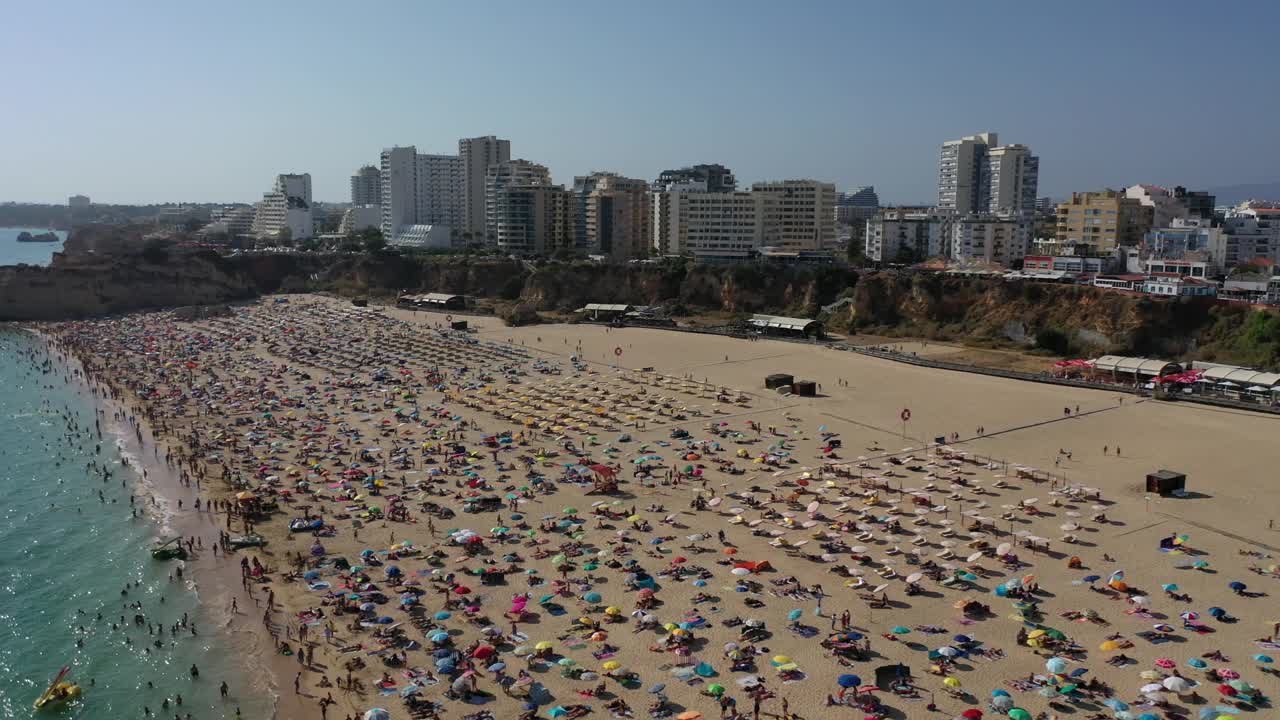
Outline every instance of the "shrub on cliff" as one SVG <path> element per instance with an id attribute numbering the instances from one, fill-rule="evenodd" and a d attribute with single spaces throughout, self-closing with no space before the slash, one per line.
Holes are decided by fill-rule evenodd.
<path id="1" fill-rule="evenodd" d="M 539 323 L 540 319 L 533 305 L 526 303 L 515 303 L 498 307 L 495 314 L 509 327 L 516 327 Z"/>

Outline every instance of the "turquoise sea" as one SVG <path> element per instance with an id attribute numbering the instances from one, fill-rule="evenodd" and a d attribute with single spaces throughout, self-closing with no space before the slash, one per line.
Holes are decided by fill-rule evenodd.
<path id="1" fill-rule="evenodd" d="M 193 576 L 177 577 L 180 563 L 154 561 L 148 552 L 166 520 L 154 507 L 132 470 L 121 465 L 121 448 L 109 417 L 101 420 L 101 436 L 94 424 L 98 418 L 90 393 L 51 360 L 40 340 L 24 333 L 0 330 L 0 523 L 0 719 L 33 717 L 32 703 L 63 665 L 72 666 L 71 678 L 85 689 L 82 698 L 70 706 L 38 713 L 43 717 L 103 719 L 145 718 L 144 707 L 160 720 L 234 718 L 239 706 L 245 719 L 269 718 L 272 709 L 263 694 L 251 689 L 241 659 L 217 628 L 211 608 L 201 607 Z M 221 699 L 218 685 L 226 679 L 230 697 Z M 189 676 L 192 663 L 199 665 L 199 679 Z"/>
<path id="2" fill-rule="evenodd" d="M 61 241 L 54 243 L 16 243 L 17 236 L 25 230 L 34 234 L 48 232 L 44 229 L 32 228 L 0 228 L 0 266 L 7 265 L 14 265 L 23 263 L 31 265 L 48 265 L 54 252 L 61 252 L 63 244 Z M 55 231 L 59 237 L 65 240 L 67 233 L 63 231 Z"/>

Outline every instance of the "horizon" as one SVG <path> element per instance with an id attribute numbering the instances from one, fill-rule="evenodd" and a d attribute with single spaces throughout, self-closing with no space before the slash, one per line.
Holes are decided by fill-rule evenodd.
<path id="1" fill-rule="evenodd" d="M 347 203 L 349 176 L 389 146 L 414 144 L 420 152 L 453 154 L 459 138 L 493 134 L 512 141 L 512 156 L 547 165 L 557 185 L 600 169 L 650 181 L 665 169 L 700 163 L 723 163 L 747 186 L 756 181 L 806 178 L 834 183 L 839 191 L 872 184 L 886 205 L 932 204 L 936 199 L 938 147 L 945 141 L 984 131 L 998 132 L 1002 142 L 1028 145 L 1041 160 L 1041 196 L 1145 183 L 1201 189 L 1276 183 L 1272 159 L 1280 150 L 1269 123 L 1280 102 L 1265 91 L 1248 97 L 1248 110 L 1209 99 L 1212 89 L 1269 87 L 1267 29 L 1280 19 L 1280 6 L 1253 1 L 1221 5 L 1220 18 L 1249 17 L 1249 24 L 1191 24 L 1204 6 L 1180 0 L 1155 6 L 1090 3 L 1059 9 L 993 0 L 976 12 L 951 6 L 867 6 L 821 1 L 793 7 L 715 1 L 687 7 L 666 3 L 587 14 L 577 4 L 456 6 L 387 2 L 367 16 L 347 17 L 335 2 L 262 6 L 238 0 L 212 8 L 142 3 L 123 10 L 77 0 L 57 6 L 23 6 L 10 13 L 21 32 L 3 50 L 24 73 L 12 76 L 11 96 L 22 99 L 26 109 L 0 116 L 10 173 L 0 176 L 0 202 L 61 204 L 81 193 L 102 204 L 253 203 L 281 172 L 309 172 L 317 202 Z M 1152 60 L 1162 46 L 1181 51 Z"/>

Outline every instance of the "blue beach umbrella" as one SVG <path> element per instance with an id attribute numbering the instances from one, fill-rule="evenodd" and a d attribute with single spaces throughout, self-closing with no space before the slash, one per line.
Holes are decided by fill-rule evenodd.
<path id="1" fill-rule="evenodd" d="M 841 688 L 854 688 L 861 685 L 861 680 L 858 675 L 847 674 L 838 676 L 837 683 Z"/>

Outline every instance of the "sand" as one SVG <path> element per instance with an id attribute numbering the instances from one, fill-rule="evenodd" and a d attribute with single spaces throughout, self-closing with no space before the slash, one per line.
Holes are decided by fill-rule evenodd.
<path id="1" fill-rule="evenodd" d="M 758 671 L 776 697 L 762 704 L 765 715 L 787 711 L 810 719 L 828 712 L 823 699 L 837 692 L 836 676 L 852 672 L 873 683 L 876 667 L 897 661 L 911 666 L 920 692 L 918 699 L 882 694 L 892 716 L 922 717 L 932 696 L 943 716 L 955 716 L 970 706 L 984 709 L 991 690 L 1001 688 L 1012 693 L 1017 705 L 1034 713 L 1048 709 L 1047 700 L 1035 692 L 1020 692 L 1005 683 L 1010 679 L 1045 673 L 1046 650 L 1018 646 L 1014 636 L 1024 625 L 1009 601 L 993 596 L 992 588 L 1010 579 L 1035 574 L 1043 624 L 1066 632 L 1082 650 L 1070 669 L 1085 667 L 1112 686 L 1123 701 L 1138 699 L 1139 672 L 1153 670 L 1156 658 L 1173 658 L 1187 677 L 1204 680 L 1204 674 L 1187 666 L 1185 660 L 1217 648 L 1232 658 L 1229 665 L 1258 687 L 1270 692 L 1270 682 L 1247 657 L 1262 652 L 1251 641 L 1270 634 L 1274 603 L 1269 597 L 1247 597 L 1228 590 L 1229 580 L 1245 581 L 1251 591 L 1273 592 L 1274 579 L 1249 572 L 1248 565 L 1271 566 L 1273 558 L 1242 555 L 1245 551 L 1277 556 L 1280 539 L 1270 525 L 1277 513 L 1270 448 L 1280 420 L 1263 415 L 1142 400 L 1116 393 L 1067 388 L 928 369 L 797 343 L 754 341 L 644 329 L 608 329 L 598 326 L 566 325 L 505 328 L 494 318 L 469 318 L 476 338 L 527 352 L 530 359 L 558 365 L 561 375 L 527 374 L 512 388 L 500 374 L 491 382 L 476 381 L 477 370 L 497 371 L 494 356 L 471 364 L 471 374 L 448 377 L 448 394 L 429 389 L 417 390 L 419 407 L 442 406 L 450 412 L 435 422 L 451 427 L 454 414 L 478 424 L 482 430 L 463 430 L 463 443 L 477 449 L 480 437 L 522 427 L 492 414 L 499 399 L 527 396 L 531 389 L 548 388 L 560 400 L 572 400 L 590 384 L 617 389 L 645 387 L 652 394 L 673 398 L 672 407 L 686 407 L 687 420 L 679 422 L 660 416 L 641 429 L 619 421 L 613 430 L 567 431 L 544 436 L 527 429 L 527 446 L 503 453 L 505 462 L 540 448 L 558 448 L 556 437 L 564 436 L 581 446 L 593 434 L 601 444 L 587 448 L 593 462 L 610 460 L 602 453 L 611 441 L 619 450 L 614 460 L 622 466 L 621 508 L 635 507 L 655 527 L 651 533 L 637 532 L 625 519 L 606 521 L 601 528 L 589 513 L 592 502 L 616 498 L 585 495 L 579 486 L 557 482 L 554 494 L 533 496 L 517 509 L 534 525 L 544 515 L 561 516 L 564 507 L 575 506 L 586 519 L 583 541 L 591 552 L 616 547 L 607 543 L 625 528 L 639 541 L 622 560 L 634 558 L 649 572 L 660 573 L 680 554 L 711 573 L 703 588 L 659 576 L 661 606 L 652 611 L 663 622 L 679 622 L 696 609 L 708 623 L 693 632 L 699 640 L 690 659 L 647 650 L 665 636 L 665 631 L 633 633 L 629 624 L 606 624 L 608 643 L 619 647 L 611 658 L 638 676 L 639 686 L 629 690 L 610 680 L 608 698 L 622 697 L 639 718 L 652 698 L 644 689 L 663 682 L 673 711 L 694 710 L 713 718 L 720 713 L 714 700 L 700 693 L 711 683 L 723 684 L 738 702 L 738 709 L 750 715 L 751 702 L 735 681 L 746 673 L 732 673 L 720 648 L 738 637 L 739 628 L 724 627 L 721 621 L 733 617 L 763 619 L 773 635 L 757 645 L 769 648 L 757 658 Z M 283 398 L 305 386 L 323 384 L 326 368 L 343 359 L 328 354 L 340 347 L 362 381 L 377 367 L 395 368 L 391 352 L 383 349 L 395 337 L 430 337 L 445 316 L 396 310 L 358 310 L 332 299 L 292 297 L 286 304 L 265 303 L 236 310 L 234 317 L 182 324 L 163 314 L 109 324 L 52 326 L 49 331 L 67 340 L 79 336 L 82 352 L 92 349 L 87 338 L 106 338 L 121 334 L 132 321 L 171 332 L 145 355 L 142 348 L 85 358 L 93 371 L 118 384 L 125 378 L 157 377 L 166 353 L 180 349 L 166 344 L 196 331 L 213 340 L 195 355 L 199 364 L 184 375 L 181 365 L 169 368 L 160 387 L 178 393 L 148 399 L 155 413 L 152 424 L 177 453 L 193 428 L 206 443 L 215 425 L 240 434 L 252 428 L 265 434 L 261 441 L 285 443 L 273 453 L 270 448 L 256 450 L 286 487 L 293 482 L 285 468 L 300 466 L 296 454 L 302 445 L 295 426 L 291 440 L 280 432 L 293 422 L 274 412 L 276 425 L 264 425 L 261 408 L 248 401 L 239 409 L 218 403 L 228 416 L 195 414 L 195 404 L 174 399 L 216 378 L 226 386 L 249 390 L 284 364 L 311 373 L 309 379 L 281 372 L 269 385 Z M 282 606 L 268 618 L 278 636 L 296 647 L 296 613 L 319 604 L 321 593 L 310 591 L 303 582 L 283 580 L 290 554 L 307 551 L 312 538 L 290 534 L 283 525 L 301 503 L 322 507 L 338 534 L 322 539 L 328 557 L 356 558 L 364 548 L 383 550 L 406 539 L 429 551 L 449 528 L 469 528 L 483 535 L 496 524 L 511 523 L 510 512 L 465 514 L 453 499 L 421 496 L 409 489 L 415 523 L 378 521 L 364 524 L 356 540 L 349 520 L 332 520 L 337 504 L 296 499 L 282 504 L 284 514 L 255 528 L 271 541 L 265 551 L 241 551 L 240 556 L 258 556 L 273 569 L 269 584 L 255 593 L 261 602 L 268 586 Z M 800 491 L 795 481 L 810 473 L 801 502 L 792 508 L 797 525 L 807 521 L 806 504 L 817 499 L 820 513 L 813 527 L 786 529 L 773 518 L 755 525 L 791 542 L 808 539 L 810 545 L 792 554 L 751 533 L 752 527 L 731 522 L 741 501 L 728 497 L 717 507 L 695 512 L 688 506 L 702 483 L 647 486 L 631 477 L 632 462 L 645 442 L 671 466 L 684 467 L 674 448 L 657 446 L 678 426 L 688 430 L 694 440 L 716 439 L 724 449 L 698 462 L 705 464 L 706 490 L 720 497 L 756 486 L 783 496 Z M 313 636 L 319 657 L 303 673 L 297 707 L 316 708 L 317 699 L 330 694 L 338 703 L 327 711 L 331 719 L 361 714 L 371 707 L 386 707 L 395 718 L 408 716 L 398 697 L 378 695 L 374 684 L 385 670 L 402 690 L 407 682 L 400 669 L 389 669 L 362 650 L 343 654 L 338 649 L 358 643 L 370 644 L 369 633 L 348 631 L 349 615 L 334 619 L 337 636 L 330 643 Z M 982 538 L 992 546 L 1018 538 L 1009 531 L 1046 537 L 1051 551 L 1035 553 L 1020 547 L 1014 551 L 1027 566 L 1007 570 L 991 556 L 974 563 L 993 574 L 963 591 L 923 580 L 924 595 L 906 596 L 901 576 L 913 571 L 904 554 L 919 547 L 925 560 L 945 563 L 943 542 L 957 542 L 955 566 L 965 566 L 968 539 L 944 540 L 942 519 L 956 521 L 963 510 L 991 517 L 997 531 Z M 869 508 L 872 516 L 886 516 L 895 501 L 906 514 L 900 521 L 907 530 L 922 532 L 928 544 L 912 545 L 906 535 L 890 536 L 877 527 L 872 541 L 856 541 L 850 532 L 840 535 L 848 545 L 866 545 L 870 563 L 862 566 L 840 552 L 829 562 L 820 561 L 813 532 L 841 522 L 853 522 L 852 510 L 861 507 L 859 476 L 893 489 L 935 487 L 929 490 L 930 504 L 947 505 L 946 513 L 928 513 L 919 526 L 910 512 L 919 507 L 893 490 L 880 493 L 878 505 Z M 369 402 L 359 411 L 350 407 L 351 398 L 384 399 L 376 390 L 338 389 L 332 405 L 310 406 L 306 411 L 348 412 L 343 419 L 362 436 L 348 446 L 390 445 L 392 432 L 417 448 L 429 431 L 412 423 L 383 425 L 406 400 L 397 398 L 386 409 Z M 582 699 L 577 693 L 596 684 L 562 678 L 559 667 L 527 662 L 509 653 L 520 641 L 497 644 L 509 675 L 526 668 L 544 689 L 541 717 L 554 705 L 591 704 L 594 716 L 607 716 L 603 699 Z M 558 618 L 543 611 L 518 626 L 530 641 L 554 640 L 556 657 L 571 657 L 579 666 L 598 671 L 602 663 L 590 655 L 601 643 L 593 640 L 573 649 L 560 639 L 586 605 L 572 596 L 560 601 L 568 612 Z M 947 671 L 970 694 L 966 699 L 943 694 L 943 677 L 931 675 L 927 651 L 948 644 L 955 633 L 964 633 L 1003 653 L 1003 659 L 968 658 Z M 850 611 L 854 629 L 870 638 L 873 658 L 841 667 L 819 644 L 845 609 Z M 505 632 L 511 624 L 500 616 L 516 593 L 529 592 L 536 602 L 547 586 L 529 587 L 524 572 L 508 576 L 506 585 L 484 586 L 469 579 L 466 584 L 483 600 L 480 611 Z M 1121 593 L 1110 596 L 1091 591 L 1079 578 L 1091 573 L 1105 577 L 1123 569 L 1126 583 L 1151 593 L 1150 617 L 1133 616 Z M 490 703 L 472 706 L 445 699 L 442 713 L 449 718 L 488 708 L 499 718 L 518 716 L 521 702 L 501 692 L 492 673 L 482 672 L 477 688 L 495 694 Z M 592 577 L 591 587 L 604 597 L 600 605 L 617 605 L 625 619 L 633 608 L 635 593 L 622 588 L 620 573 L 603 566 L 592 574 L 581 569 L 581 559 L 569 577 Z M 978 495 L 967 487 L 951 498 L 949 464 L 927 445 L 936 437 L 949 437 L 959 435 L 949 446 L 956 452 L 987 458 L 981 463 L 963 462 L 958 466 L 967 485 L 981 484 L 986 491 Z M 1186 473 L 1192 496 L 1184 499 L 1152 497 L 1141 489 L 1145 474 L 1165 467 Z M 887 583 L 891 608 L 874 610 L 831 569 L 839 565 L 863 572 L 868 584 Z M 727 561 L 769 559 L 777 571 L 750 577 L 763 585 L 762 593 L 735 593 Z M 821 383 L 818 398 L 784 397 L 762 388 L 765 374 L 783 372 Z M 345 674 L 341 663 L 355 656 L 365 656 L 368 667 L 361 672 L 365 693 L 317 687 L 323 676 L 334 682 Z M 535 569 L 547 581 L 559 576 L 549 558 L 533 560 L 534 549 L 518 542 L 500 547 L 490 542 L 494 559 L 509 551 L 521 554 L 520 570 Z M 205 488 L 226 498 L 232 490 L 219 480 L 225 458 L 213 460 L 205 448 L 193 462 L 193 472 L 203 473 Z M 1136 662 L 1122 669 L 1108 667 L 1099 646 L 1109 634 L 1118 632 L 1136 644 L 1123 652 Z M 793 462 L 769 468 L 734 456 L 740 446 L 753 457 L 785 436 Z M 525 485 L 523 468 L 506 473 L 511 479 L 500 480 L 486 448 L 473 468 L 503 495 L 508 486 Z M 822 586 L 821 616 L 815 598 L 778 597 L 771 581 L 793 575 L 801 587 Z M 450 521 L 435 520 L 436 537 L 429 532 L 417 503 L 424 499 L 451 504 L 459 515 Z M 677 662 L 708 662 L 718 675 L 686 684 L 672 674 Z M 716 402 L 715 394 L 683 393 L 682 378 L 729 389 L 731 399 L 743 395 L 744 403 Z M 990 604 L 994 615 L 974 622 L 964 621 L 954 604 L 964 597 Z M 478 627 L 461 621 L 461 611 L 441 624 L 457 633 L 452 644 L 463 647 L 478 637 Z M 775 655 L 788 655 L 799 667 L 803 679 L 782 683 L 769 661 Z M 1076 499 L 1062 491 L 1070 486 L 1097 489 L 1108 522 L 1091 522 L 1098 500 Z M 1162 621 L 1174 625 L 1173 640 L 1157 646 L 1135 636 Z M 1184 533 L 1194 556 L 1158 552 L 1160 539 Z M 262 626 L 250 600 L 232 585 L 225 594 L 239 596 L 242 613 L 234 623 Z M 410 578 L 432 587 L 423 558 L 396 560 Z M 1214 632 L 1201 634 L 1183 630 L 1178 614 L 1188 610 L 1197 611 Z M 836 460 L 819 452 L 822 426 L 843 441 Z M 425 355 L 410 365 L 418 379 L 432 365 L 451 367 L 459 363 Z M 709 438 L 707 423 L 728 423 L 724 428 L 744 433 L 741 444 L 730 438 Z M 800 622 L 816 629 L 816 637 L 805 638 L 788 630 L 788 614 L 799 610 Z M 560 463 L 576 461 L 579 456 L 564 454 L 539 467 L 553 481 L 559 478 Z M 912 629 L 931 624 L 946 630 L 933 635 L 916 629 L 894 641 L 883 636 L 896 626 Z M 400 492 L 396 482 L 403 476 L 412 484 L 428 478 L 391 469 L 386 494 Z M 443 607 L 441 596 L 432 589 L 421 599 L 428 618 Z M 1063 618 L 1061 612 L 1093 610 L 1106 625 Z M 1011 521 L 999 517 L 1029 498 L 1037 498 L 1038 516 L 1014 509 Z M 852 478 L 821 474 L 824 463 L 848 464 Z M 1240 621 L 1226 624 L 1207 617 L 1208 607 L 1219 606 Z M 1192 602 L 1175 601 L 1159 589 L 1165 583 L 1176 583 Z M 740 475 L 722 474 L 710 460 L 713 455 L 746 471 Z M 885 464 L 892 456 L 918 458 L 905 464 L 922 466 L 921 473 Z M 409 666 L 431 667 L 426 650 L 409 650 Z M 442 573 L 470 565 L 454 547 Z M 1208 561 L 1205 569 L 1176 569 L 1179 556 Z M 1077 544 L 1062 543 L 1066 522 L 1080 523 Z M 420 693 L 425 698 L 438 699 L 450 680 L 446 678 Z M 886 559 L 897 572 L 897 578 L 882 581 L 875 572 Z M 738 553 L 728 559 L 714 535 L 721 530 Z M 1016 466 L 1036 468 L 1040 482 L 1016 478 Z M 393 602 L 376 612 L 400 619 L 406 615 L 393 608 L 398 592 L 387 591 Z M 294 678 L 280 667 L 276 684 L 289 694 Z M 757 440 L 746 421 L 777 429 Z M 1193 716 L 1201 706 L 1170 696 L 1175 705 Z M 1206 680 L 1200 695 L 1217 699 L 1216 682 Z M 568 361 L 576 353 L 588 364 L 585 371 L 574 371 Z M 421 631 L 406 624 L 408 637 L 429 646 Z M 1067 556 L 1079 555 L 1084 568 L 1067 569 Z M 281 717 L 320 717 L 317 709 L 303 716 L 282 708 Z M 1076 712 L 1101 709 L 1094 701 L 1081 701 Z M 446 475 L 442 488 L 453 494 L 456 475 Z M 657 547 L 648 543 L 656 534 L 675 538 Z M 699 591 L 714 596 L 708 603 L 691 604 Z M 686 539 L 693 533 L 706 533 L 710 539 L 697 544 Z M 257 424 L 230 428 L 228 422 L 237 417 Z M 389 326 L 388 318 L 413 323 L 408 329 Z M 762 518 L 758 509 L 741 513 L 749 522 Z M 255 487 L 263 480 L 237 465 Z M 374 581 L 383 584 L 382 568 L 370 568 Z M 553 547 L 568 538 L 544 533 Z M 327 580 L 339 581 L 328 566 L 320 571 Z M 662 513 L 643 510 L 652 503 L 666 506 Z M 748 597 L 764 602 L 764 607 L 746 607 Z M 774 511 L 789 511 L 786 503 L 772 504 Z M 629 443 L 616 441 L 623 432 L 633 436 Z M 690 545 L 705 545 L 709 552 L 693 552 Z M 659 524 L 669 513 L 675 516 L 671 525 Z M 320 435 L 332 438 L 332 421 Z M 902 423 L 902 410 L 910 409 L 910 421 Z M 676 378 L 674 389 L 659 377 Z M 335 377 L 344 377 L 352 370 L 344 367 Z M 853 718 L 856 710 L 836 709 Z M 321 368 L 300 365 L 303 358 Z M 532 405 L 547 405 L 533 395 Z M 869 467 L 858 467 L 860 455 Z M 470 380 L 476 388 L 460 387 Z"/>

